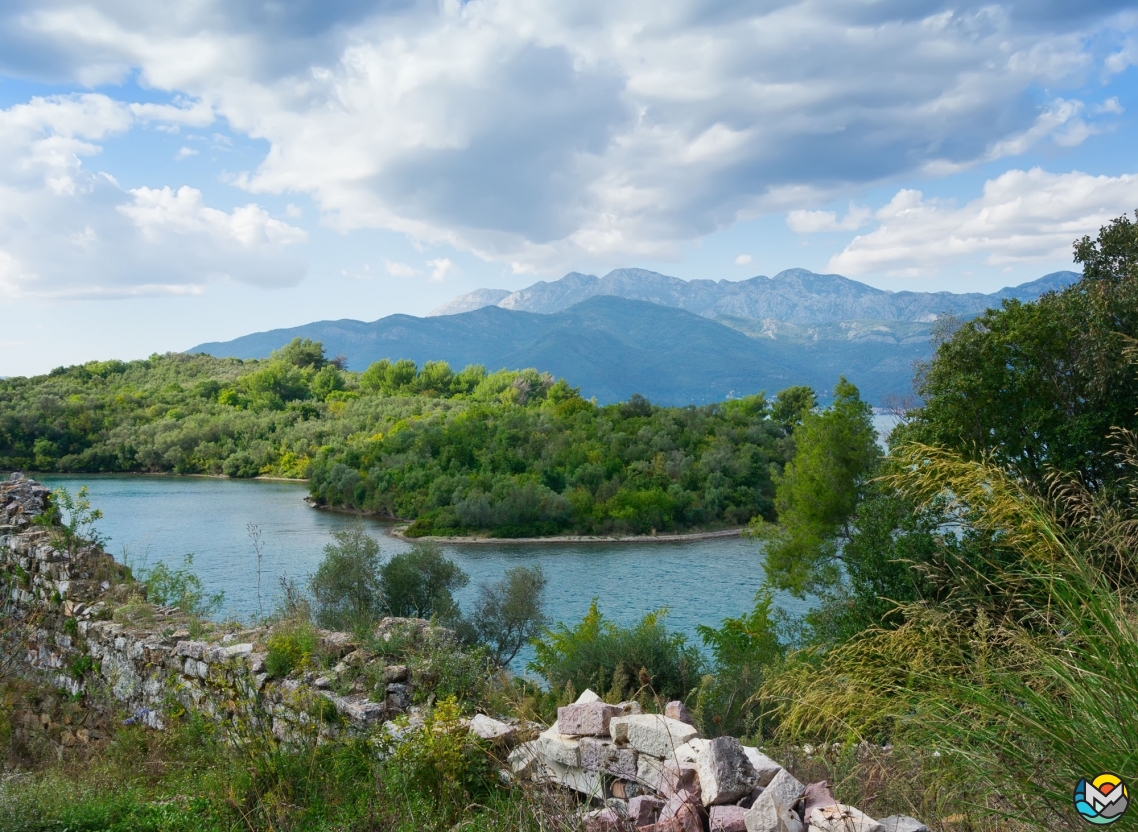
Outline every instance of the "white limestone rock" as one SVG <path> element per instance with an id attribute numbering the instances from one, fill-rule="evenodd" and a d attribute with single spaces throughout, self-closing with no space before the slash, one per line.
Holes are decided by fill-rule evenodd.
<path id="1" fill-rule="evenodd" d="M 765 792 L 756 799 L 753 806 L 747 810 L 744 816 L 744 820 L 747 832 L 804 832 L 804 827 L 801 821 L 786 803 L 770 792 Z"/>
<path id="2" fill-rule="evenodd" d="M 533 744 L 536 751 L 542 758 L 565 766 L 580 767 L 579 739 L 560 734 L 553 726 L 540 734 Z"/>
<path id="3" fill-rule="evenodd" d="M 614 717 L 609 724 L 610 735 L 619 744 L 630 744 L 636 751 L 663 759 L 674 757 L 676 749 L 697 737 L 699 732 L 693 726 L 659 715 L 647 714 Z"/>
<path id="4" fill-rule="evenodd" d="M 929 832 L 928 827 L 917 819 L 908 816 L 900 815 L 896 815 L 879 820 L 881 827 L 881 832 Z"/>
<path id="5" fill-rule="evenodd" d="M 703 805 L 707 806 L 732 803 L 750 793 L 756 785 L 757 774 L 738 740 L 734 737 L 722 736 L 706 742 L 706 747 L 696 762 L 697 771 L 701 787 Z"/>
<path id="6" fill-rule="evenodd" d="M 748 746 L 743 746 L 743 750 L 757 773 L 757 785 L 765 788 L 782 769 L 780 765 L 765 755 L 756 748 Z"/>
<path id="7" fill-rule="evenodd" d="M 830 805 L 832 806 L 816 807 L 810 810 L 806 818 L 809 825 L 809 832 L 881 832 L 883 826 L 854 807 L 842 804 Z"/>
<path id="8" fill-rule="evenodd" d="M 493 742 L 508 742 L 516 736 L 516 729 L 511 726 L 483 714 L 476 714 L 469 722 L 468 726 L 470 732 L 481 739 Z"/>
<path id="9" fill-rule="evenodd" d="M 781 769 L 764 789 L 763 796 L 769 794 L 782 803 L 793 809 L 805 791 L 805 786 L 784 769 Z"/>
<path id="10" fill-rule="evenodd" d="M 664 771 L 664 760 L 642 753 L 638 755 L 636 780 L 654 792 L 659 792 Z"/>

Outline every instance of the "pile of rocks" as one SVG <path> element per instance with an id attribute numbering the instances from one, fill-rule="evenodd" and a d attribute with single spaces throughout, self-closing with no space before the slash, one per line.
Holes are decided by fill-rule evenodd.
<path id="1" fill-rule="evenodd" d="M 0 531 L 11 531 L 26 528 L 34 519 L 45 511 L 50 489 L 28 478 L 17 472 L 10 475 L 8 479 L 0 481 Z"/>
<path id="2" fill-rule="evenodd" d="M 515 775 L 571 789 L 603 805 L 584 815 L 587 832 L 890 832 L 929 832 L 921 822 L 901 815 L 875 821 L 856 808 L 835 801 L 825 782 L 805 785 L 756 748 L 743 745 L 734 737 L 701 738 L 682 703 L 668 703 L 663 714 L 645 714 L 636 703 L 608 704 L 588 690 L 573 704 L 559 709 L 556 725 L 513 750 L 508 759 Z"/>

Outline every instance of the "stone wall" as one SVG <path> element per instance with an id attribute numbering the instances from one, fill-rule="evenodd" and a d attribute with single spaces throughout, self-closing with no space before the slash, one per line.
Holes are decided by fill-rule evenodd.
<path id="1" fill-rule="evenodd" d="M 0 483 L 0 597 L 4 597 L 4 619 L 26 625 L 8 633 L 9 646 L 20 648 L 25 672 L 73 696 L 98 691 L 121 705 L 133 720 L 160 730 L 171 710 L 191 709 L 245 729 L 271 731 L 279 739 L 329 738 L 342 734 L 364 734 L 410 709 L 412 691 L 407 666 L 385 664 L 382 656 L 361 647 L 346 633 L 317 630 L 319 654 L 338 662 L 330 670 L 302 669 L 283 678 L 273 678 L 265 669 L 267 630 L 200 622 L 179 609 L 145 603 L 145 587 L 131 579 L 128 572 L 99 547 L 81 544 L 68 549 L 56 529 L 35 523 L 49 508 L 50 489 L 15 473 Z M 430 637 L 431 625 L 423 620 L 389 618 L 379 622 L 377 637 L 397 635 L 404 644 Z"/>

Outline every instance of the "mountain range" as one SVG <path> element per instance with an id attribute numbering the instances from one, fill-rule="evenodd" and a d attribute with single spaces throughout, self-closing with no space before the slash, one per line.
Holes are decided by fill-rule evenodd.
<path id="1" fill-rule="evenodd" d="M 885 292 L 837 275 L 818 275 L 800 269 L 743 281 L 685 281 L 638 269 L 621 269 L 599 278 L 574 272 L 555 282 L 540 282 L 517 292 L 483 290 L 465 295 L 423 318 L 395 314 L 370 323 L 354 320 L 324 321 L 196 346 L 188 351 L 243 358 L 262 358 L 297 336 L 322 341 L 329 355 L 345 355 L 352 370 L 361 370 L 378 359 L 446 360 L 454 367 L 483 363 L 488 369 L 534 367 L 565 378 L 602 403 L 620 401 L 637 392 L 660 404 L 700 404 L 763 391 L 772 394 L 792 384 L 809 384 L 825 396 L 842 374 L 859 386 L 867 399 L 878 405 L 890 396 L 910 394 L 913 363 L 930 355 L 929 335 L 934 318 L 947 312 L 966 319 L 1008 297 L 1027 301 L 1077 280 L 1076 273 L 1060 272 L 991 295 L 939 293 Z"/>
<path id="2" fill-rule="evenodd" d="M 561 311 L 594 296 L 614 296 L 683 309 L 714 320 L 723 317 L 802 324 L 832 323 L 855 320 L 877 320 L 931 322 L 944 313 L 970 318 L 1005 299 L 1034 300 L 1045 292 L 1062 288 L 1078 279 L 1077 272 L 1056 272 L 1020 286 L 1005 288 L 993 294 L 936 292 L 889 292 L 834 274 L 818 274 L 802 269 L 789 269 L 772 277 L 758 276 L 743 281 L 684 280 L 641 269 L 617 269 L 601 277 L 572 272 L 553 282 L 541 281 L 521 290 L 480 289 L 457 298 L 433 310 L 428 316 L 453 315 L 492 305 L 511 310 L 548 314 Z"/>

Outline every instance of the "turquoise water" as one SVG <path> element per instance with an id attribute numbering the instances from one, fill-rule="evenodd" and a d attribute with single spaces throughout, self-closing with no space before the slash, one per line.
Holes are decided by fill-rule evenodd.
<path id="1" fill-rule="evenodd" d="M 257 523 L 263 535 L 262 597 L 267 611 L 276 601 L 279 574 L 304 580 L 316 569 L 332 531 L 357 522 L 354 517 L 313 509 L 303 502 L 307 487 L 294 483 L 183 477 L 120 475 L 44 476 L 43 483 L 75 491 L 87 484 L 93 505 L 105 513 L 97 528 L 110 539 L 106 549 L 122 562 L 179 564 L 186 553 L 194 554 L 194 569 L 209 591 L 225 591 L 224 616 L 248 619 L 257 614 L 256 559 L 246 526 Z M 749 610 L 763 577 L 761 553 L 753 541 L 735 538 L 679 543 L 627 544 L 484 544 L 443 546 L 444 550 L 470 577 L 470 584 L 456 595 L 465 610 L 472 604 L 479 583 L 500 578 L 506 569 L 516 565 L 541 565 L 547 578 L 547 612 L 554 621 L 577 622 L 595 597 L 604 615 L 625 625 L 662 606 L 669 607 L 669 626 L 694 638 L 697 624 L 713 625 Z M 369 520 L 364 521 L 389 556 L 407 548 L 408 544 L 385 535 L 391 525 Z"/>

